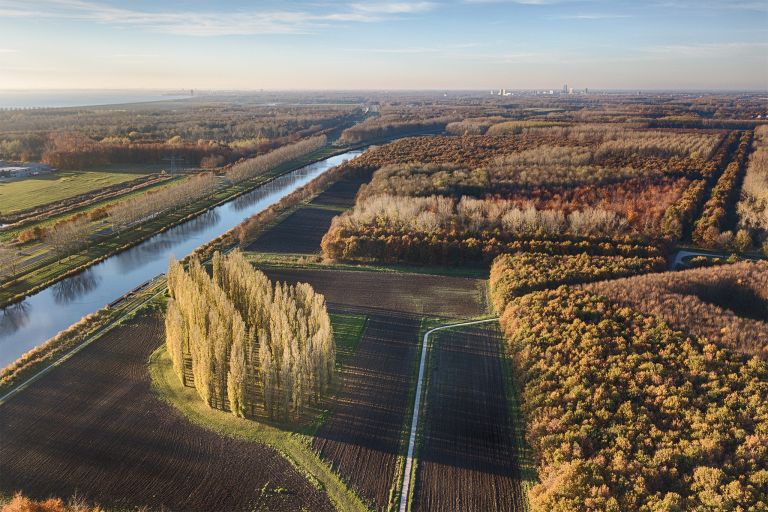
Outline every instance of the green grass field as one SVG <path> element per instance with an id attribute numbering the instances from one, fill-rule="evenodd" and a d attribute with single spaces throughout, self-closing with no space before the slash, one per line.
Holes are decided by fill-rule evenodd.
<path id="1" fill-rule="evenodd" d="M 140 176 L 135 172 L 127 172 L 61 171 L 48 175 L 33 177 L 6 183 L 0 183 L 0 213 L 7 214 L 53 202 L 101 188 L 135 179 Z"/>

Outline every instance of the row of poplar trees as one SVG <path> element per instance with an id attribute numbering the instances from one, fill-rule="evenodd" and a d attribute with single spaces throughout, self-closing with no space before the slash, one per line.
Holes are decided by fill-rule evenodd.
<path id="1" fill-rule="evenodd" d="M 184 385 L 194 386 L 204 401 L 214 408 L 230 411 L 237 416 L 255 416 L 262 414 L 281 420 L 298 420 L 307 406 L 316 403 L 326 392 L 332 380 L 335 363 L 335 348 L 330 321 L 323 296 L 316 293 L 309 284 L 272 283 L 263 273 L 253 268 L 239 251 L 226 256 L 216 253 L 212 261 L 213 270 L 211 278 L 196 257 L 191 259 L 186 271 L 180 262 L 172 262 L 168 271 L 169 301 L 166 318 L 166 343 L 176 372 Z"/>

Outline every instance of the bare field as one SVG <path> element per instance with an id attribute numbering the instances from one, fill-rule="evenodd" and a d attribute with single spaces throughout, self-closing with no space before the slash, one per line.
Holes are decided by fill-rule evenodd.
<path id="1" fill-rule="evenodd" d="M 357 176 L 345 178 L 338 181 L 316 197 L 311 203 L 317 205 L 343 207 L 348 208 L 353 206 L 355 201 L 356 196 L 362 184 L 367 183 L 371 180 L 372 173 L 363 173 Z"/>
<path id="2" fill-rule="evenodd" d="M 332 219 L 340 212 L 323 208 L 315 208 L 307 206 L 298 209 L 272 228 L 266 231 L 245 249 L 249 251 L 264 252 L 310 254 L 319 252 L 321 239 L 330 226 Z"/>
<path id="3" fill-rule="evenodd" d="M 370 181 L 370 175 L 344 178 L 332 185 L 326 190 L 317 196 L 309 205 L 299 208 L 277 224 L 266 231 L 247 247 L 246 250 L 260 252 L 312 254 L 320 251 L 320 243 L 324 235 L 328 230 L 334 217 L 340 213 L 339 208 L 347 208 L 353 206 L 357 192 L 362 184 Z"/>
<path id="4" fill-rule="evenodd" d="M 434 511 L 523 511 L 525 506 L 513 432 L 508 410 L 504 372 L 501 361 L 503 342 L 501 334 L 495 327 L 477 325 L 443 331 L 436 334 L 431 352 L 429 381 L 424 412 L 424 424 L 417 471 L 413 510 Z"/>
<path id="5" fill-rule="evenodd" d="M 453 318 L 467 318 L 483 314 L 485 310 L 486 298 L 486 280 L 421 274 L 356 271 L 264 268 L 263 270 L 272 281 L 305 282 L 310 284 L 320 293 L 324 294 L 328 303 L 335 305 L 357 306 L 385 312 L 394 312 Z"/>
<path id="6" fill-rule="evenodd" d="M 316 434 L 313 446 L 360 495 L 364 501 L 378 510 L 386 509 L 389 490 L 394 479 L 402 426 L 408 409 L 408 395 L 418 348 L 419 320 L 405 315 L 373 314 L 368 317 L 366 328 L 355 355 L 344 367 L 342 387 L 334 401 L 334 412 Z"/>
<path id="7" fill-rule="evenodd" d="M 9 493 L 19 490 L 32 497 L 69 496 L 75 493 L 103 505 L 121 507 L 147 506 L 152 509 L 197 510 L 333 510 L 326 494 L 314 487 L 275 451 L 265 446 L 224 437 L 192 424 L 177 411 L 156 398 L 152 390 L 146 362 L 152 350 L 162 343 L 163 323 L 155 317 L 143 317 L 127 325 L 118 327 L 0 407 L 0 492 Z"/>

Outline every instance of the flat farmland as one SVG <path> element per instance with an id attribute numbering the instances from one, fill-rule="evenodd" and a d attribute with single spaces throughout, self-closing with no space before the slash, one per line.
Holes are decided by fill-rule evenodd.
<path id="1" fill-rule="evenodd" d="M 315 205 L 332 206 L 348 208 L 354 206 L 355 198 L 361 186 L 371 180 L 372 173 L 363 173 L 357 176 L 344 178 L 338 181 L 316 197 L 311 203 Z"/>
<path id="2" fill-rule="evenodd" d="M 404 313 L 449 318 L 467 318 L 483 314 L 485 310 L 486 298 L 486 281 L 479 279 L 407 273 L 275 268 L 264 268 L 263 270 L 272 280 L 293 282 L 307 282 L 320 293 L 324 294 L 329 304 L 365 307 L 374 311 Z"/>
<path id="3" fill-rule="evenodd" d="M 9 214 L 20 210 L 24 210 L 93 191 L 102 188 L 136 179 L 140 175 L 135 172 L 110 171 L 106 172 L 84 171 L 62 171 L 0 184 L 0 213 Z"/>
<path id="4" fill-rule="evenodd" d="M 146 506 L 153 510 L 333 510 L 326 494 L 315 488 L 275 451 L 263 445 L 224 437 L 192 424 L 180 413 L 157 398 L 152 390 L 146 362 L 151 352 L 162 343 L 163 322 L 155 316 L 141 318 L 115 329 L 42 378 L 0 407 L 0 490 L 9 494 L 19 489 L 31 497 L 69 496 L 75 493 L 106 506 L 129 508 Z M 279 493 L 270 491 L 282 487 Z"/>
<path id="5" fill-rule="evenodd" d="M 266 231 L 247 247 L 248 251 L 277 253 L 308 254 L 320 252 L 320 243 L 331 224 L 331 220 L 344 209 L 353 206 L 356 195 L 361 185 L 370 180 L 370 175 L 341 179 L 316 197 L 310 204 L 297 209 L 277 224 Z"/>
<path id="6" fill-rule="evenodd" d="M 268 230 L 246 248 L 246 250 L 260 252 L 312 254 L 319 252 L 322 238 L 329 227 L 332 219 L 340 212 L 334 210 L 307 206 L 296 210 L 284 219 L 272 229 Z"/>
<path id="7" fill-rule="evenodd" d="M 502 355 L 503 338 L 497 328 L 481 325 L 463 327 L 436 333 L 431 351 L 429 381 L 423 413 L 422 443 L 419 451 L 413 510 L 426 511 L 525 511 L 513 429 L 508 409 Z"/>
<path id="8" fill-rule="evenodd" d="M 354 356 L 344 367 L 342 386 L 334 401 L 334 412 L 316 434 L 313 446 L 359 494 L 365 502 L 377 510 L 386 509 L 389 491 L 394 480 L 403 422 L 408 411 L 408 396 L 418 349 L 419 319 L 404 315 L 376 313 L 369 315 L 365 331 Z"/>

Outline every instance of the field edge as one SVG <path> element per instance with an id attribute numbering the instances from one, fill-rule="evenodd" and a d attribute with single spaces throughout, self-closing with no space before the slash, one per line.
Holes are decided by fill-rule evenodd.
<path id="1" fill-rule="evenodd" d="M 209 408 L 199 399 L 194 390 L 183 388 L 177 381 L 164 343 L 149 356 L 148 367 L 153 390 L 160 399 L 173 407 L 191 422 L 225 437 L 239 438 L 271 447 L 291 464 L 314 486 L 325 491 L 338 511 L 369 511 L 354 491 L 347 487 L 338 475 L 309 448 L 307 435 L 288 432 L 251 420 L 236 417 L 228 413 Z"/>

